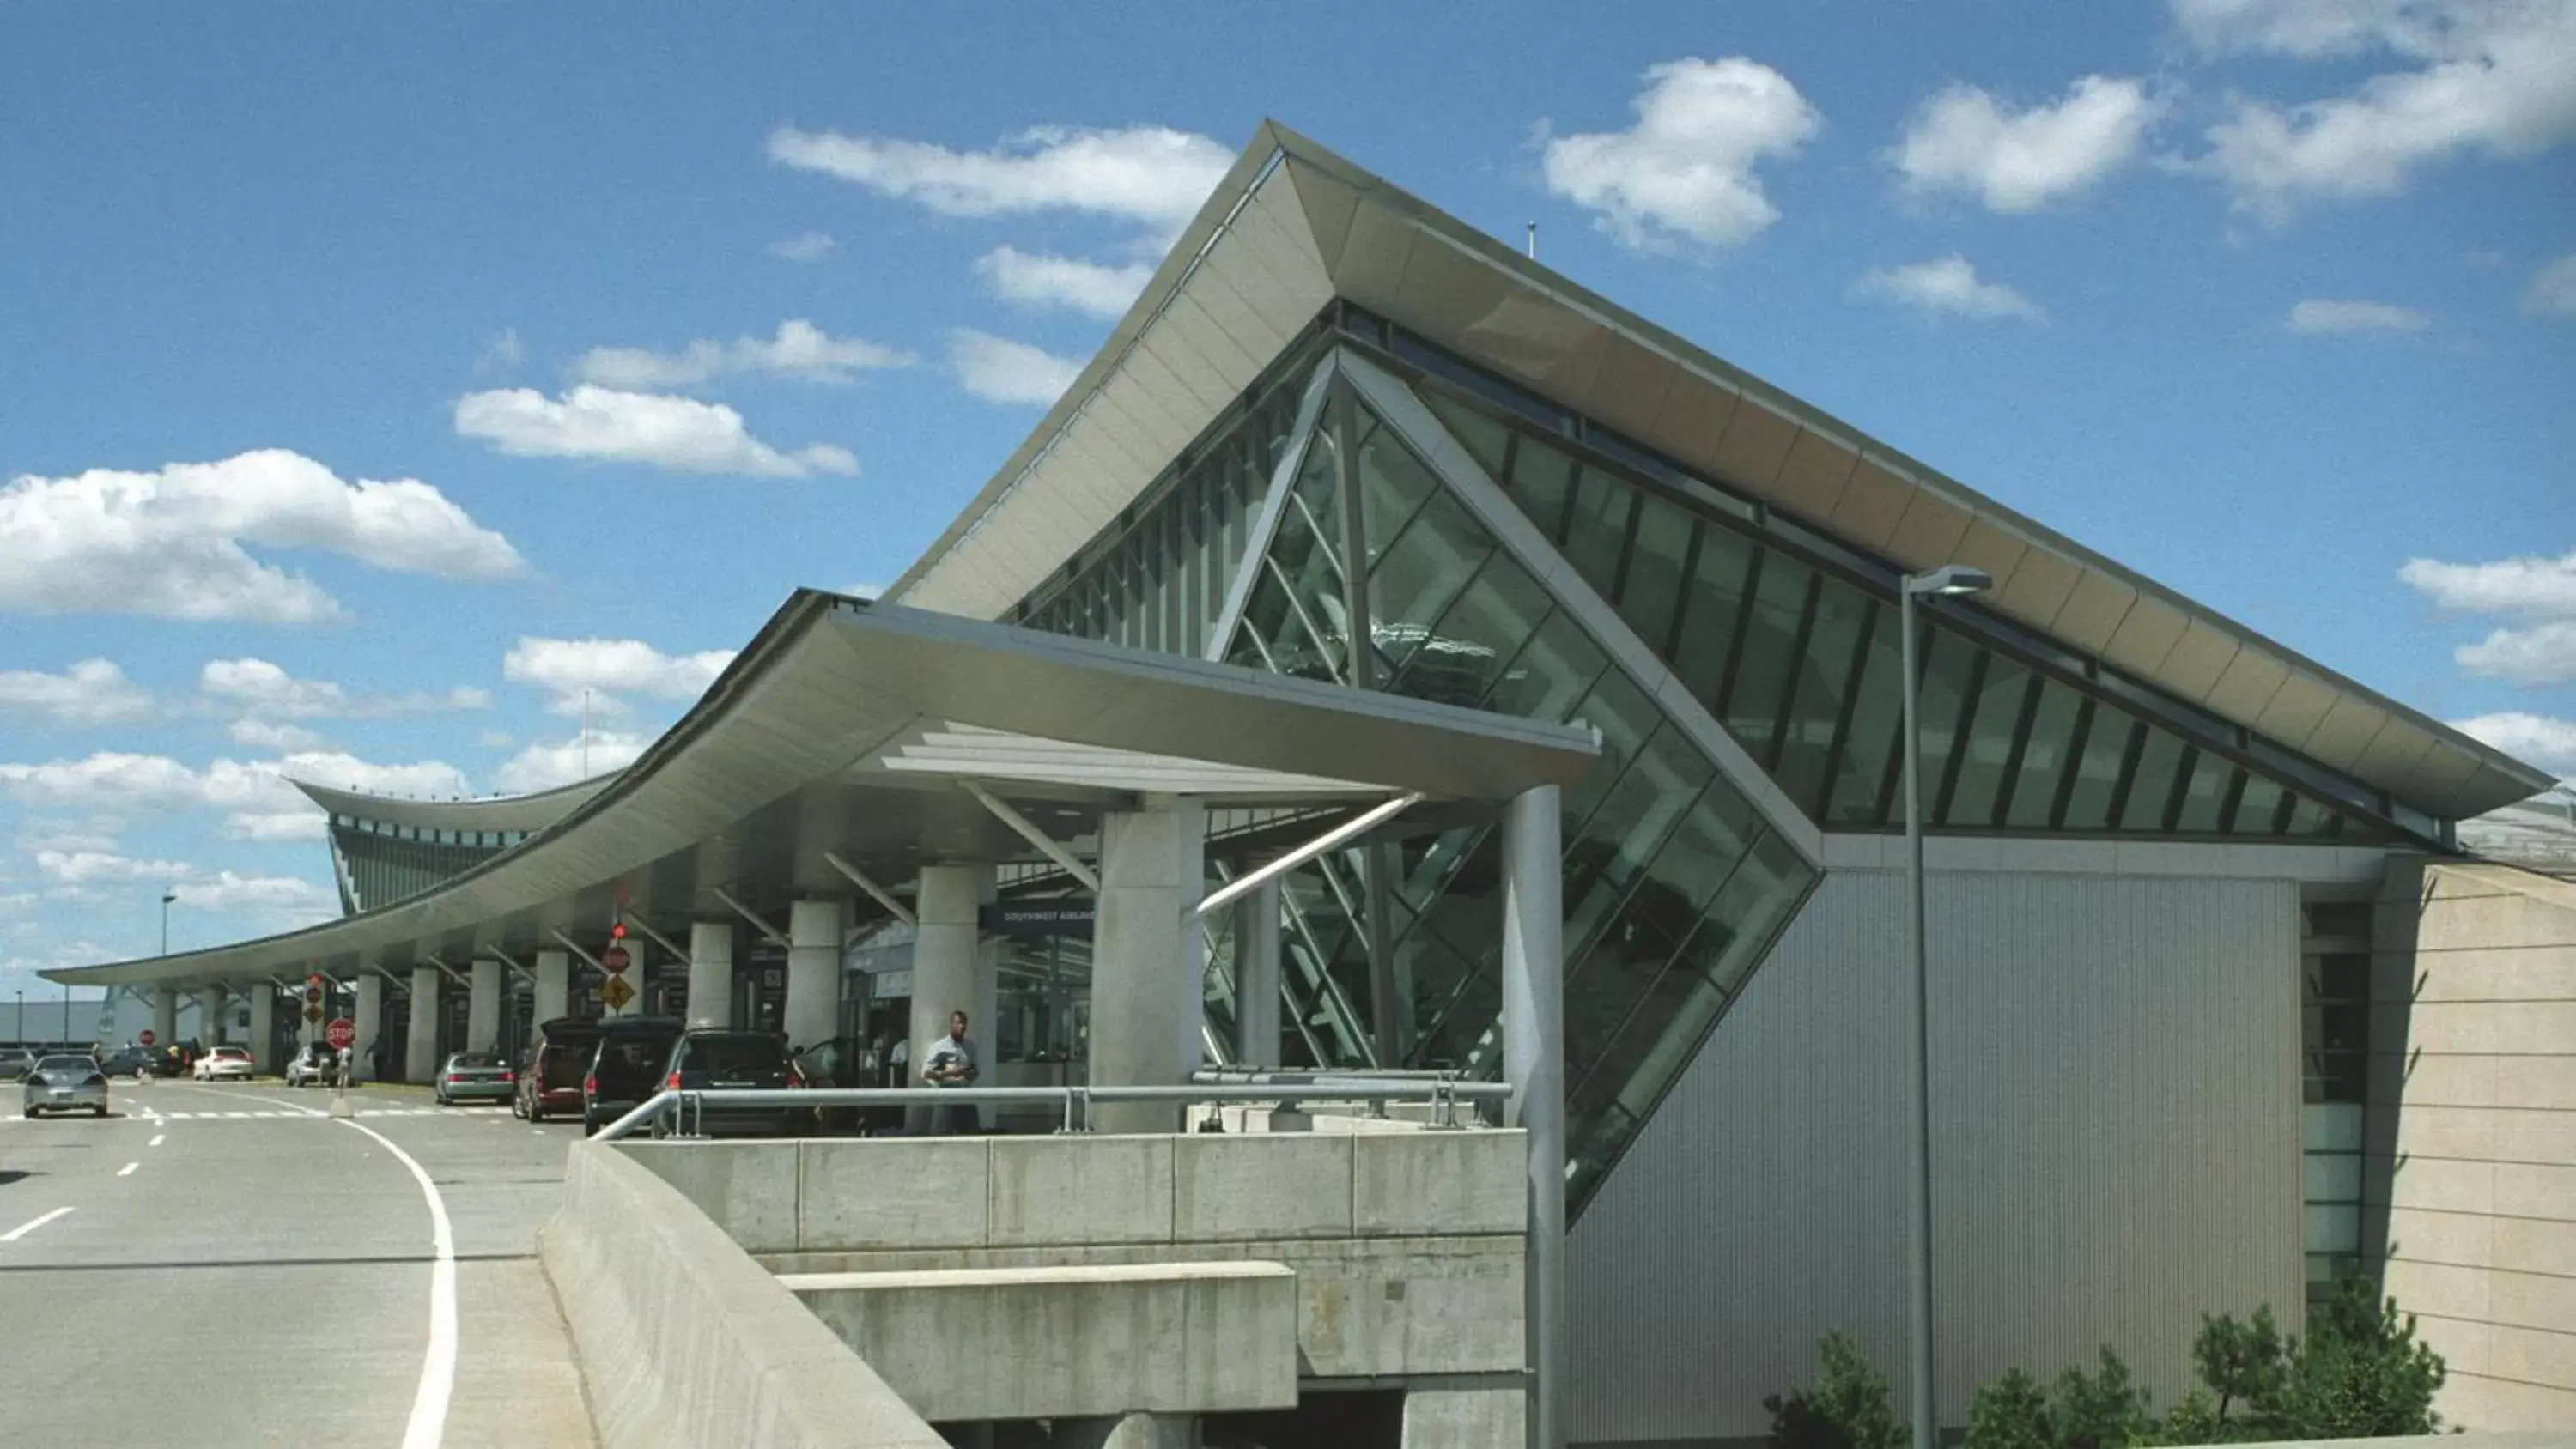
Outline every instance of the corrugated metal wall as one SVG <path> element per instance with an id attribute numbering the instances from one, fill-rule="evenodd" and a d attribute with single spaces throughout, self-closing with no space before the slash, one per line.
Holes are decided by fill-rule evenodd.
<path id="1" fill-rule="evenodd" d="M 2189 1383 L 2188 1343 L 2202 1313 L 2272 1304 L 2295 1322 L 2302 1296 L 2297 886 L 2286 880 L 1936 874 L 1931 901 L 1938 1371 L 1943 1422 L 1962 1425 L 1974 1386 L 2017 1364 L 2044 1378 L 2108 1340 L 2166 1402 Z M 1761 1397 L 1813 1375 L 1815 1339 L 1841 1328 L 1886 1372 L 1900 1413 L 1907 1393 L 1904 877 L 1891 871 L 1832 871 L 1577 1226 L 1569 1248 L 1576 1442 L 1744 1437 L 1767 1429 Z"/>

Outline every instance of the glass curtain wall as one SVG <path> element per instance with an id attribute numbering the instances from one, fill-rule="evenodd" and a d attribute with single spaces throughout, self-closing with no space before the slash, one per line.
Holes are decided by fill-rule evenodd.
<path id="1" fill-rule="evenodd" d="M 524 839 L 524 831 L 480 832 L 429 830 L 344 815 L 334 815 L 329 828 L 345 915 L 374 909 L 443 884 Z"/>
<path id="2" fill-rule="evenodd" d="M 1894 829 L 1901 822 L 1900 647 L 1897 601 L 1754 537 L 1737 523 L 1675 501 L 1575 446 L 1427 380 L 1414 390 L 1596 590 L 1808 817 L 1834 829 Z M 2310 840 L 2342 839 L 2356 824 L 2323 803 L 2062 679 L 1981 644 L 1935 620 L 1919 619 L 1926 821 L 1931 829 L 1965 832 Z"/>

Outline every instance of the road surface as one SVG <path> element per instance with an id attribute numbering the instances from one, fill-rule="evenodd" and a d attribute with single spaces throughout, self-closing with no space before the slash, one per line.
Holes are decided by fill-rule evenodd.
<path id="1" fill-rule="evenodd" d="M 13 1091 L 0 1104 L 0 1279 L 0 1445 L 307 1442 L 354 1446 L 588 1446 L 593 1442 L 565 1329 L 535 1255 L 535 1233 L 559 1202 L 566 1146 L 578 1125 L 518 1123 L 503 1106 L 437 1109 L 422 1092 L 353 1090 L 354 1117 L 330 1119 L 330 1092 L 266 1082 L 212 1085 L 116 1080 L 111 1118 L 19 1118 Z"/>

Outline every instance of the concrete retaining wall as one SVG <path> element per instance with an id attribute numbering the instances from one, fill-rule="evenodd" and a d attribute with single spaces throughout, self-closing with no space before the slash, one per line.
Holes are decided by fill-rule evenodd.
<path id="1" fill-rule="evenodd" d="M 682 1194 L 611 1146 L 581 1141 L 570 1148 L 563 1206 L 539 1236 L 539 1252 L 570 1327 L 603 1449 L 693 1449 L 703 1445 L 843 1446 L 847 1449 L 944 1449 L 945 1442 L 840 1339 Z"/>

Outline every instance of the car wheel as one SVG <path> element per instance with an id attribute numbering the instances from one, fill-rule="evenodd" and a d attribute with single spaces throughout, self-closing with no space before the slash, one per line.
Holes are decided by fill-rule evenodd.
<path id="1" fill-rule="evenodd" d="M 93 1108 L 93 1116 L 97 1118 L 104 1119 L 108 1114 L 108 1109 L 104 1104 Z"/>
<path id="2" fill-rule="evenodd" d="M 38 1109 L 30 1107 L 22 1109 L 22 1116 L 30 1120 L 38 1118 L 40 1114 Z"/>

